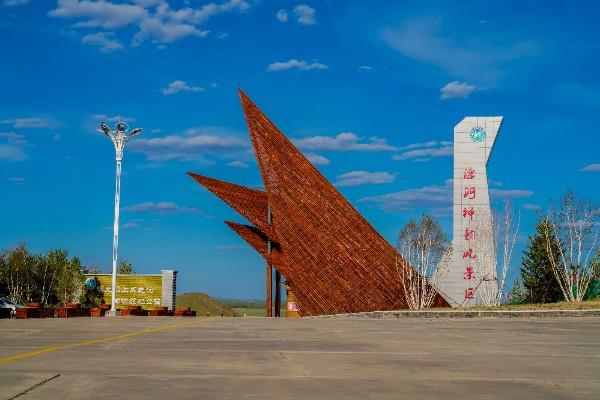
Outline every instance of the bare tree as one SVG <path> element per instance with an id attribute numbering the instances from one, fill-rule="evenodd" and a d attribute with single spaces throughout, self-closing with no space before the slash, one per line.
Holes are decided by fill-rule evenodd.
<path id="1" fill-rule="evenodd" d="M 495 212 L 492 213 L 491 218 L 491 235 L 482 235 L 482 237 L 492 238 L 490 243 L 482 243 L 482 257 L 493 257 L 492 265 L 496 265 L 496 271 L 475 271 L 480 274 L 482 283 L 478 288 L 484 305 L 489 306 L 499 306 L 502 300 L 502 296 L 506 287 L 506 278 L 509 266 L 512 260 L 512 256 L 515 245 L 520 233 L 520 214 L 515 218 L 513 210 L 508 201 L 506 201 L 502 215 Z"/>
<path id="2" fill-rule="evenodd" d="M 590 283 L 594 277 L 596 258 L 600 250 L 599 235 L 600 207 L 587 198 L 578 197 L 574 190 L 568 189 L 557 205 L 551 203 L 547 216 L 548 223 L 544 229 L 544 236 L 546 248 L 551 266 L 566 301 L 573 302 L 578 302 L 582 301 Z M 552 249 L 559 248 L 559 256 L 557 257 Z"/>
<path id="3" fill-rule="evenodd" d="M 411 220 L 405 225 L 398 237 L 397 249 L 401 257 L 397 257 L 396 266 L 402 282 L 409 308 L 413 309 L 430 308 L 437 291 L 437 283 L 442 280 L 444 274 L 440 265 L 448 265 L 448 259 L 452 253 L 449 249 L 448 237 L 442 232 L 441 227 L 436 219 L 427 214 L 423 214 L 419 222 Z"/>

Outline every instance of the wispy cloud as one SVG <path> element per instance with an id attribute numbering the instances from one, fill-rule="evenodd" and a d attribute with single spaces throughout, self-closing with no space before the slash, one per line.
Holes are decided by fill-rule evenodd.
<path id="1" fill-rule="evenodd" d="M 165 161 L 174 159 L 183 160 L 190 160 L 201 159 L 204 154 L 225 154 L 248 149 L 249 145 L 246 141 L 230 136 L 226 136 L 203 134 L 198 134 L 198 130 L 188 130 L 186 136 L 173 135 L 159 138 L 140 138 L 128 143 L 130 151 L 144 153 L 149 161 Z"/>
<path id="2" fill-rule="evenodd" d="M 182 91 L 201 92 L 206 90 L 201 87 L 189 86 L 183 81 L 177 80 L 170 83 L 166 89 L 162 89 L 162 93 L 165 95 L 170 95 Z"/>
<path id="3" fill-rule="evenodd" d="M 198 215 L 205 215 L 201 210 L 194 208 L 187 207 L 183 207 L 171 202 L 160 202 L 156 203 L 152 202 L 146 202 L 123 208 L 123 212 L 141 213 L 148 213 L 162 215 L 187 214 Z"/>
<path id="4" fill-rule="evenodd" d="M 372 71 L 373 69 L 373 67 L 368 65 L 362 65 L 358 67 L 358 70 L 362 72 Z"/>
<path id="5" fill-rule="evenodd" d="M 499 199 L 504 200 L 508 200 L 520 198 L 525 198 L 533 196 L 535 192 L 524 190 L 513 190 L 493 189 L 489 189 L 490 198 L 494 200 Z"/>
<path id="6" fill-rule="evenodd" d="M 7 162 L 18 162 L 27 160 L 29 158 L 22 147 L 28 146 L 28 142 L 23 135 L 19 135 L 12 132 L 8 132 L 6 133 L 0 133 L 0 160 L 3 160 Z M 6 144 L 2 144 L 1 141 L 5 141 Z"/>
<path id="7" fill-rule="evenodd" d="M 389 212 L 412 211 L 419 208 L 426 208 L 447 214 L 451 212 L 453 187 L 452 179 L 448 179 L 443 186 L 439 186 L 435 185 L 412 189 L 376 196 L 362 198 L 358 202 L 370 203 L 375 205 L 379 208 Z"/>
<path id="8" fill-rule="evenodd" d="M 25 186 L 26 184 L 26 178 L 20 177 L 17 177 L 13 178 L 9 178 L 7 179 L 15 184 L 15 185 L 20 186 Z"/>
<path id="9" fill-rule="evenodd" d="M 248 168 L 249 166 L 249 165 L 240 161 L 234 161 L 226 164 L 227 166 L 237 168 Z"/>
<path id="10" fill-rule="evenodd" d="M 440 99 L 444 100 L 457 98 L 461 98 L 466 99 L 474 91 L 478 89 L 476 85 L 470 85 L 464 82 L 454 81 L 447 84 L 440 89 L 441 94 Z"/>
<path id="11" fill-rule="evenodd" d="M 427 161 L 435 157 L 452 156 L 454 151 L 453 142 L 445 141 L 440 142 L 432 141 L 412 144 L 401 148 L 400 150 L 408 150 L 401 154 L 392 155 L 393 160 L 402 160 L 415 159 L 415 161 Z"/>
<path id="12" fill-rule="evenodd" d="M 538 205 L 529 203 L 524 203 L 526 204 L 522 204 L 521 208 L 526 209 L 524 210 L 528 210 L 537 211 L 541 209 L 542 208 Z"/>
<path id="13" fill-rule="evenodd" d="M 136 121 L 136 119 L 131 117 L 113 116 L 109 116 L 105 114 L 92 114 L 91 118 L 98 121 L 109 122 L 117 122 L 121 121 L 127 123 Z"/>
<path id="14" fill-rule="evenodd" d="M 137 32 L 133 38 L 133 44 L 139 44 L 149 39 L 154 43 L 171 43 L 190 36 L 205 37 L 210 32 L 199 29 L 199 25 L 205 22 L 211 17 L 228 12 L 237 11 L 241 12 L 250 8 L 250 4 L 242 0 L 230 0 L 220 4 L 208 3 L 199 8 L 186 7 L 179 9 L 172 9 L 166 1 L 150 0 L 134 0 L 129 4 L 103 0 L 99 1 L 81 0 L 58 0 L 57 7 L 49 12 L 50 16 L 58 18 L 79 20 L 74 24 L 74 28 L 99 28 L 108 31 L 120 30 L 130 26 L 137 27 Z"/>
<path id="15" fill-rule="evenodd" d="M 298 69 L 306 71 L 311 70 L 319 70 L 328 69 L 328 66 L 317 62 L 309 63 L 306 61 L 300 61 L 296 59 L 292 59 L 286 62 L 277 62 L 273 63 L 268 66 L 267 71 L 271 72 L 288 70 L 291 69 Z"/>
<path id="16" fill-rule="evenodd" d="M 381 30 L 381 37 L 389 46 L 405 56 L 440 68 L 450 75 L 459 78 L 476 82 L 480 85 L 492 86 L 496 84 L 498 80 L 510 70 L 512 63 L 535 56 L 538 52 L 538 47 L 536 43 L 527 40 L 498 42 L 478 34 L 478 29 L 462 30 L 463 35 L 448 35 L 444 30 L 441 18 L 426 17 L 410 19 L 395 27 L 387 27 Z"/>
<path id="17" fill-rule="evenodd" d="M 91 34 L 87 35 L 82 38 L 82 43 L 87 44 L 95 45 L 100 47 L 101 52 L 107 53 L 112 52 L 118 50 L 123 50 L 124 48 L 123 44 L 117 40 L 111 38 L 115 36 L 114 32 L 98 32 L 100 33 Z"/>
<path id="18" fill-rule="evenodd" d="M 217 246 L 216 245 L 215 250 L 224 251 L 243 251 L 251 249 L 247 246 L 237 245 L 220 245 L 222 246 Z"/>
<path id="19" fill-rule="evenodd" d="M 342 132 L 335 137 L 321 136 L 315 136 L 302 139 L 293 140 L 294 144 L 299 148 L 312 151 L 333 151 L 337 152 L 344 151 L 391 151 L 396 150 L 396 147 L 387 144 L 385 139 L 374 137 L 369 138 L 367 143 L 361 142 L 364 139 L 351 132 Z"/>
<path id="20" fill-rule="evenodd" d="M 24 5 L 28 3 L 30 1 L 28 0 L 4 0 L 3 3 L 3 5 L 8 6 L 15 6 Z"/>
<path id="21" fill-rule="evenodd" d="M 579 171 L 584 172 L 600 172 L 600 164 L 591 164 L 587 166 L 580 169 L 579 170 Z"/>
<path id="22" fill-rule="evenodd" d="M 561 104 L 566 100 L 579 106 L 592 107 L 596 108 L 600 106 L 600 92 L 594 90 L 588 86 L 572 83 L 562 83 L 556 87 L 555 92 L 561 99 Z"/>
<path id="23" fill-rule="evenodd" d="M 346 187 L 361 186 L 373 184 L 381 184 L 390 183 L 394 181 L 397 174 L 393 174 L 386 172 L 353 171 L 337 176 L 335 184 L 334 185 L 341 187 Z"/>
<path id="24" fill-rule="evenodd" d="M 7 124 L 12 125 L 12 127 L 16 129 L 25 128 L 41 128 L 48 127 L 49 123 L 45 120 L 41 118 L 33 117 L 35 118 L 24 118 L 12 119 L 0 120 L 0 124 Z"/>
<path id="25" fill-rule="evenodd" d="M 311 25 L 316 24 L 316 10 L 305 4 L 300 4 L 293 8 L 293 14 L 296 19 L 298 23 L 305 25 Z"/>
<path id="26" fill-rule="evenodd" d="M 129 222 L 131 223 L 126 223 L 121 226 L 121 228 L 125 229 L 129 229 L 138 228 L 139 226 L 140 225 L 134 222 Z"/>
<path id="27" fill-rule="evenodd" d="M 288 14 L 287 10 L 283 9 L 282 9 L 278 11 L 276 15 L 277 20 L 281 22 L 287 22 L 288 20 Z"/>

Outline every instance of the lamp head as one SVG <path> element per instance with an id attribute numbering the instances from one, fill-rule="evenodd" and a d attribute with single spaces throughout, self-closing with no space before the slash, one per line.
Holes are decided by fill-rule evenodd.
<path id="1" fill-rule="evenodd" d="M 124 133 L 127 129 L 127 124 L 124 122 L 118 122 L 117 125 L 117 131 Z"/>
<path id="2" fill-rule="evenodd" d="M 128 136 L 128 137 L 132 137 L 141 133 L 142 133 L 143 129 L 139 128 L 136 128 L 132 130 Z"/>
<path id="3" fill-rule="evenodd" d="M 103 122 L 101 122 L 100 125 L 101 130 L 98 131 L 100 131 L 109 136 L 110 136 L 110 128 Z"/>

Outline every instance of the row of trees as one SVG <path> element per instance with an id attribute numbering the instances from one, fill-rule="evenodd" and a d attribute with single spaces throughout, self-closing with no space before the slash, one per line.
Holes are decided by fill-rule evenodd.
<path id="1" fill-rule="evenodd" d="M 547 214 L 540 213 L 536 227 L 536 233 L 529 237 L 529 242 L 523 254 L 520 269 L 520 278 L 516 280 L 509 295 L 512 302 L 541 303 L 562 301 L 577 302 L 596 295 L 596 287 L 600 279 L 600 207 L 586 198 L 579 197 L 574 191 L 568 190 L 558 203 L 551 203 Z M 437 221 L 426 213 L 418 221 L 410 220 L 401 231 L 397 243 L 397 249 L 402 256 L 397 265 L 410 308 L 430 308 L 438 282 L 442 282 L 450 266 L 451 244 Z M 492 215 L 491 234 L 492 241 L 486 251 L 496 262 L 496 273 L 492 280 L 496 285 L 488 285 L 481 298 L 486 305 L 500 305 L 503 293 L 507 293 L 506 280 L 508 269 L 519 233 L 520 217 L 515 218 L 510 207 L 507 203 L 503 215 Z"/>
<path id="2" fill-rule="evenodd" d="M 24 304 L 34 302 L 39 302 L 46 305 L 64 305 L 75 301 L 81 296 L 86 274 L 98 274 L 103 272 L 98 267 L 85 267 L 77 257 L 68 255 L 68 251 L 59 248 L 51 250 L 44 254 L 34 254 L 29 251 L 25 243 L 19 243 L 14 247 L 0 252 L 0 296 L 9 298 L 17 303 Z M 128 261 L 122 261 L 119 266 L 118 273 L 133 273 L 131 265 Z"/>

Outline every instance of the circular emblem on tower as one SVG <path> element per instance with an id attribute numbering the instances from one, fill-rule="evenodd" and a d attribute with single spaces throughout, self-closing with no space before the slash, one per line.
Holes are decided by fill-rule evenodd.
<path id="1" fill-rule="evenodd" d="M 486 132 L 484 128 L 477 126 L 476 126 L 471 129 L 470 134 L 470 138 L 475 142 L 480 142 L 484 140 L 486 135 Z"/>

